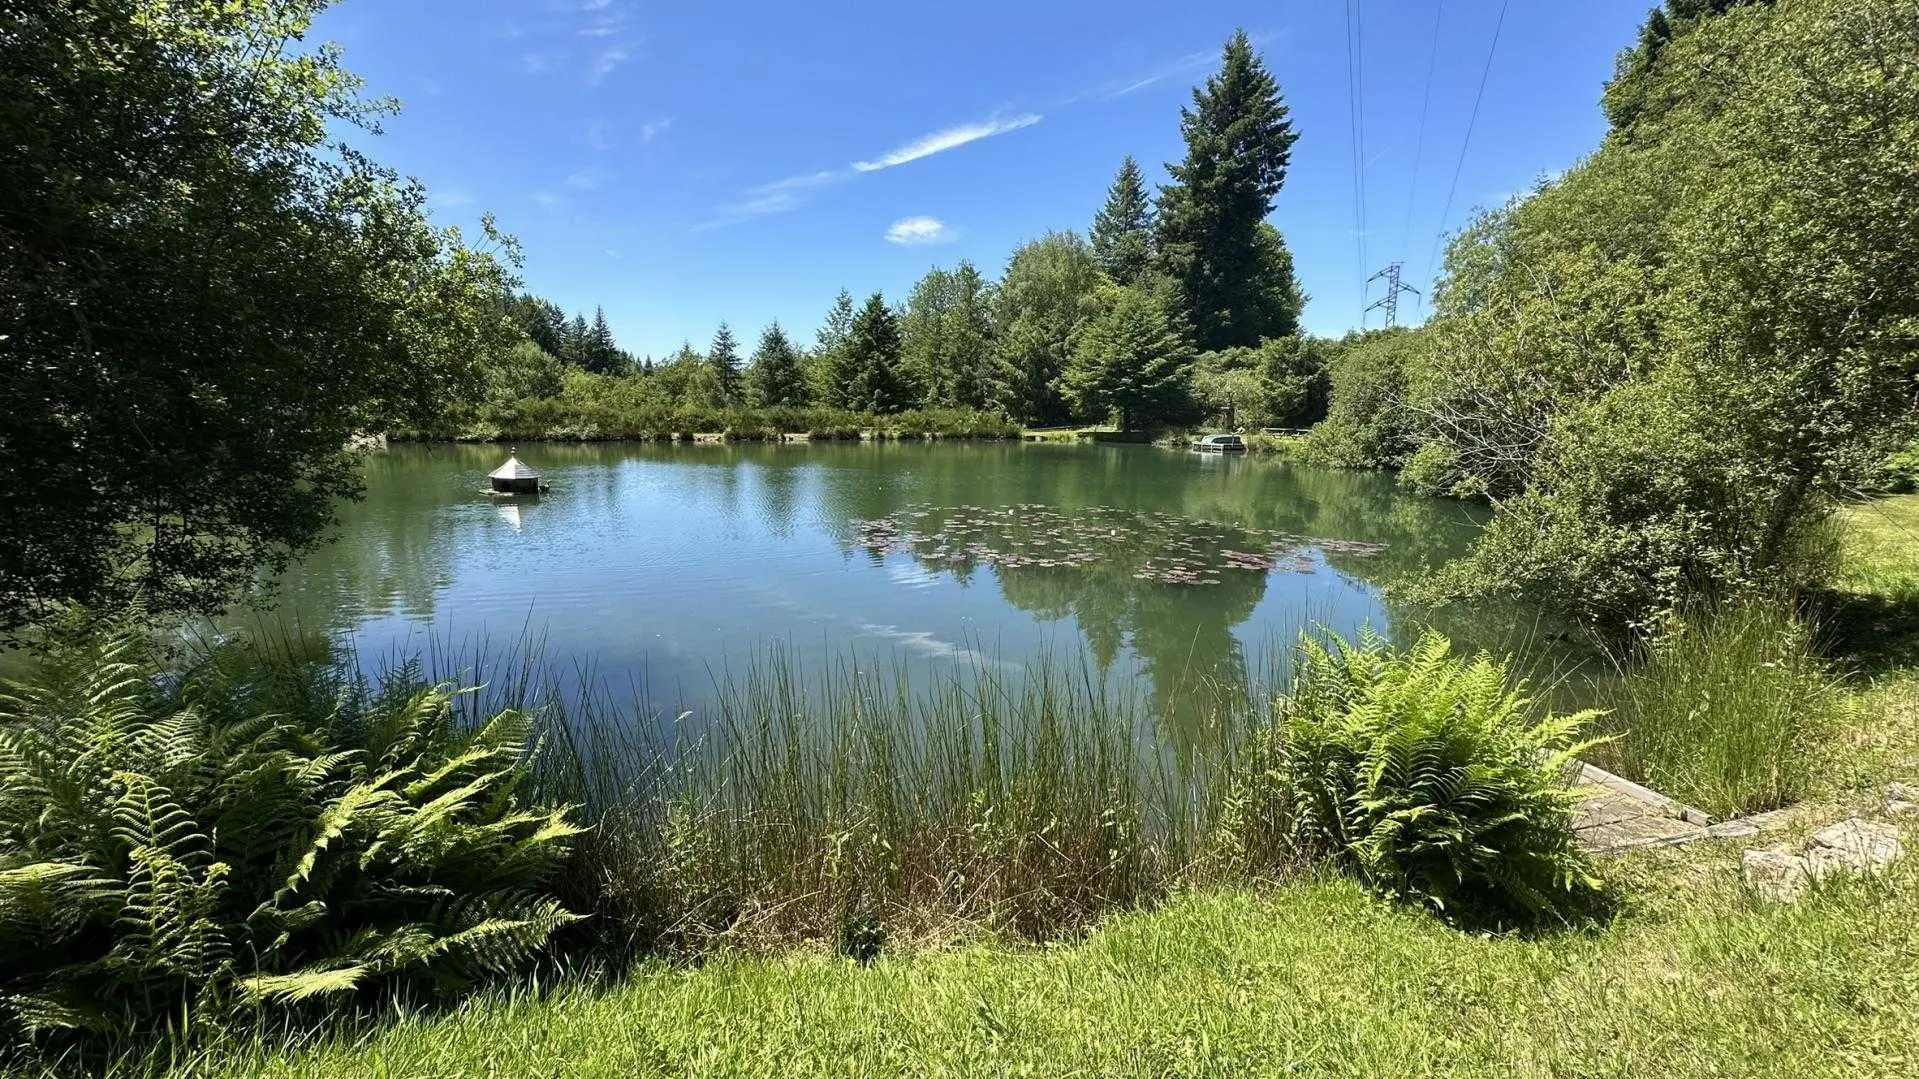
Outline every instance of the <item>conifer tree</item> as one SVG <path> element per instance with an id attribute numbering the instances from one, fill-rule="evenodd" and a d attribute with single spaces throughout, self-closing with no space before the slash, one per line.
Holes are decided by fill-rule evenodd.
<path id="1" fill-rule="evenodd" d="M 883 415 L 901 411 L 908 403 L 900 375 L 901 344 L 898 320 L 879 292 L 871 295 L 855 318 L 843 348 L 843 369 L 846 376 L 845 397 L 849 408 Z"/>
<path id="2" fill-rule="evenodd" d="M 947 310 L 944 336 L 949 362 L 949 404 L 965 408 L 985 409 L 992 404 L 992 368 L 994 341 L 992 306 L 994 295 L 992 287 L 970 262 L 961 261 L 952 275 L 950 289 L 951 302 Z"/>
<path id="3" fill-rule="evenodd" d="M 1149 267 L 1153 258 L 1154 215 L 1137 161 L 1129 154 L 1123 160 L 1110 188 L 1106 202 L 1094 219 L 1090 236 L 1094 255 L 1108 275 L 1122 285 L 1134 284 Z"/>
<path id="4" fill-rule="evenodd" d="M 756 407 L 804 406 L 809 402 L 810 392 L 798 354 L 776 321 L 764 331 L 754 355 L 748 378 L 751 402 Z"/>
<path id="5" fill-rule="evenodd" d="M 575 366 L 586 367 L 586 351 L 590 334 L 590 327 L 583 315 L 578 314 L 568 323 L 562 336 L 560 359 Z"/>
<path id="6" fill-rule="evenodd" d="M 1241 30 L 1224 47 L 1220 70 L 1193 92 L 1193 107 L 1182 110 L 1182 132 L 1188 149 L 1183 163 L 1168 166 L 1173 182 L 1161 188 L 1157 237 L 1161 265 L 1178 287 L 1185 316 L 1201 351 L 1256 345 L 1261 339 L 1295 333 L 1299 310 L 1287 301 L 1299 296 L 1282 243 L 1275 245 L 1260 231 L 1285 180 L 1296 135 L 1278 86 Z"/>
<path id="7" fill-rule="evenodd" d="M 1193 411 L 1192 387 L 1195 354 L 1184 332 L 1149 292 L 1134 288 L 1120 288 L 1105 297 L 1107 308 L 1083 329 L 1061 384 L 1083 415 L 1095 418 L 1113 417 L 1122 430 L 1139 430 L 1190 419 Z"/>
<path id="8" fill-rule="evenodd" d="M 944 269 L 934 268 L 921 278 L 910 294 L 900 326 L 902 342 L 902 367 L 923 406 L 934 407 L 950 404 L 952 400 L 952 366 L 951 343 L 948 339 L 949 317 L 954 301 L 954 275 Z"/>
<path id="9" fill-rule="evenodd" d="M 851 373 L 846 362 L 845 346 L 851 334 L 856 314 L 851 293 L 843 288 L 838 294 L 817 337 L 817 345 L 812 363 L 815 398 L 831 408 L 851 408 L 848 395 Z"/>
<path id="10" fill-rule="evenodd" d="M 605 317 L 603 308 L 596 307 L 596 314 L 590 327 L 585 330 L 580 350 L 580 363 L 586 370 L 601 374 L 611 374 L 620 373 L 624 370 L 625 358 L 617 346 Z"/>
<path id="11" fill-rule="evenodd" d="M 711 367 L 720 403 L 727 406 L 737 405 L 742 401 L 741 364 L 736 341 L 727 323 L 723 321 L 716 333 L 707 357 L 707 362 Z"/>

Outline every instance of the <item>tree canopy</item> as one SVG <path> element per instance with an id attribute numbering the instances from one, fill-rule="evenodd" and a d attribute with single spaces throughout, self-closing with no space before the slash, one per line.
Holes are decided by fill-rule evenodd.
<path id="1" fill-rule="evenodd" d="M 423 190 L 334 140 L 335 127 L 369 126 L 379 112 L 330 49 L 289 52 L 323 4 L 316 0 L 260 0 L 244 4 L 142 0 L 20 0 L 0 8 L 0 331 L 0 396 L 8 406 L 0 467 L 0 626 L 16 626 L 57 600 L 102 604 L 140 599 L 156 610 L 211 610 L 324 531 L 335 499 L 358 491 L 357 467 L 343 448 L 352 434 L 428 418 L 450 400 L 484 394 L 481 365 L 502 360 L 520 333 L 507 313 L 510 279 L 502 260 L 429 223 Z"/>

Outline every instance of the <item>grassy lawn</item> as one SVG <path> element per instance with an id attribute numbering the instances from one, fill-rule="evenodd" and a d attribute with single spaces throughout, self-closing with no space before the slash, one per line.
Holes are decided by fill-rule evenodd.
<path id="1" fill-rule="evenodd" d="M 622 987 L 473 1005 L 450 1018 L 401 1020 L 364 1039 L 347 1039 L 297 1054 L 222 1051 L 210 1074 L 307 1076 L 636 1075 L 1325 1075 L 1910 1076 L 1919 1065 L 1919 866 L 1911 859 L 1890 878 L 1831 888 L 1796 908 L 1764 908 L 1738 884 L 1735 847 L 1641 856 L 1614 869 L 1630 877 L 1631 907 L 1603 932 L 1569 933 L 1532 941 L 1458 933 L 1419 913 L 1377 902 L 1343 881 L 1297 885 L 1267 894 L 1192 895 L 1156 913 L 1118 918 L 1081 945 L 1025 952 L 986 946 L 884 960 L 867 969 L 824 955 L 720 962 L 695 971 L 646 970 Z"/>
<path id="2" fill-rule="evenodd" d="M 647 966 L 620 984 L 493 997 L 442 1015 L 411 1015 L 300 1047 L 227 1045 L 177 1067 L 178 1075 L 362 1076 L 572 1075 L 990 1076 L 1133 1075 L 1907 1076 L 1919 1070 L 1919 857 L 1909 856 L 1884 878 L 1832 883 L 1790 908 L 1760 904 L 1739 881 L 1739 856 L 1749 840 L 1641 853 L 1605 864 L 1620 906 L 1606 926 L 1523 939 L 1458 932 L 1421 913 L 1372 899 L 1344 880 L 1303 881 L 1270 890 L 1189 894 L 1156 911 L 1113 917 L 1082 943 L 1036 950 L 985 944 L 883 958 L 868 968 L 825 953 L 716 960 L 696 969 Z M 1919 672 L 1885 653 L 1855 676 L 1849 721 L 1814 797 L 1797 811 L 1798 833 L 1872 806 L 1885 779 L 1919 777 Z M 1889 618 L 1903 617 L 1919 587 L 1919 495 L 1847 511 L 1844 588 Z M 1919 847 L 1919 827 L 1906 825 L 1907 850 Z"/>

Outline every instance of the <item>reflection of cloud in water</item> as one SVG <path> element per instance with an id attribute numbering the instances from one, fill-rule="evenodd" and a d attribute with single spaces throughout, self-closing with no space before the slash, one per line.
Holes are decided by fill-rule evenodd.
<path id="1" fill-rule="evenodd" d="M 885 570 L 889 579 L 895 583 L 909 588 L 924 588 L 936 586 L 939 579 L 937 575 L 915 562 L 908 560 L 904 561 L 895 559 L 887 562 Z"/>
<path id="2" fill-rule="evenodd" d="M 992 658 L 975 649 L 941 639 L 929 632 L 904 630 L 894 625 L 882 625 L 870 622 L 859 622 L 855 627 L 864 635 L 879 637 L 893 642 L 903 648 L 934 657 L 965 661 L 1006 671 L 1018 671 L 1024 669 L 1022 664 Z"/>
<path id="3" fill-rule="evenodd" d="M 497 516 L 512 527 L 515 531 L 519 531 L 523 526 L 523 519 L 520 505 L 510 502 L 496 502 L 495 507 Z"/>

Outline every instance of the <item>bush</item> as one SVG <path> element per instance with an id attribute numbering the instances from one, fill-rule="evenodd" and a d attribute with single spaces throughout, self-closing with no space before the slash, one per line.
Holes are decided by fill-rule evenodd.
<path id="1" fill-rule="evenodd" d="M 1407 651 L 1395 653 L 1381 639 L 1367 634 L 1358 644 L 1302 642 L 1289 699 L 1282 702 L 1287 776 L 1293 800 L 1293 833 L 1303 849 L 1330 858 L 1382 894 L 1423 904 L 1439 912 L 1506 923 L 1565 918 L 1593 897 L 1598 886 L 1574 840 L 1568 773 L 1574 756 L 1593 745 L 1577 739 L 1594 714 L 1538 716 L 1523 684 L 1512 684 L 1505 665 L 1482 653 L 1469 660 L 1454 655 L 1447 639 L 1429 632 Z"/>
<path id="2" fill-rule="evenodd" d="M 117 1033 L 241 1018 L 247 1009 L 413 986 L 442 991 L 518 966 L 574 917 L 546 892 L 576 830 L 566 810 L 533 805 L 521 792 L 529 778 L 527 717 L 508 710 L 470 732 L 457 727 L 450 690 L 401 677 L 377 695 L 252 660 L 238 676 L 217 659 L 165 679 L 137 636 L 123 634 L 57 652 L 32 684 L 11 684 L 0 700 L 0 1044 L 60 1030 Z"/>
<path id="3" fill-rule="evenodd" d="M 1835 725 L 1843 697 L 1831 671 L 1813 651 L 1811 635 L 1783 604 L 1747 600 L 1716 608 L 1701 607 L 1669 619 L 1661 632 L 1595 687 L 1612 708 L 1605 724 L 1618 738 L 1604 748 L 1602 762 L 1611 769 L 1717 816 L 1761 812 L 1801 798 L 1811 780 L 1819 738 Z"/>

